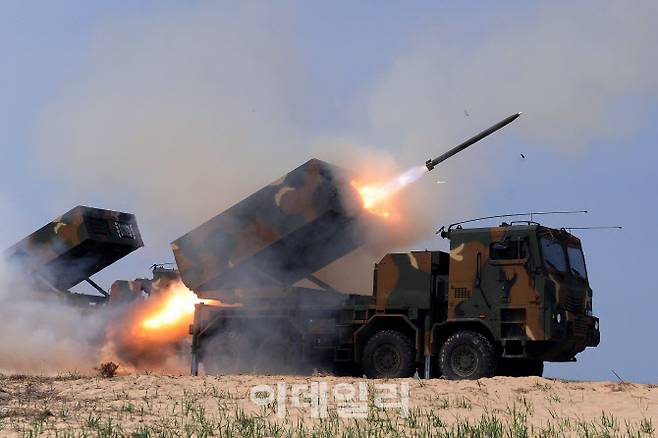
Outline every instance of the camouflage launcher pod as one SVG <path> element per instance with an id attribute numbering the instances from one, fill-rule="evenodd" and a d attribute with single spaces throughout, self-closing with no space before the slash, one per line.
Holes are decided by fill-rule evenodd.
<path id="1" fill-rule="evenodd" d="M 68 289 L 87 279 L 99 292 L 104 292 L 88 278 L 130 253 L 144 245 L 134 215 L 127 213 L 83 206 L 77 206 L 36 231 L 5 251 L 5 255 L 10 261 L 19 265 L 33 281 L 35 287 L 40 290 L 68 293 Z"/>
<path id="2" fill-rule="evenodd" d="M 363 242 L 358 227 L 357 218 L 360 207 L 343 170 L 320 160 L 312 159 L 171 243 L 181 277 L 186 286 L 205 298 L 217 297 L 216 291 L 233 288 L 257 288 L 285 284 L 293 284 L 353 250 Z"/>

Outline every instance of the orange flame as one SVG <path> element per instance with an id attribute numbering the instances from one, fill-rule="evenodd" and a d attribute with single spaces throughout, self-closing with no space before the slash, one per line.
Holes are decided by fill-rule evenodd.
<path id="1" fill-rule="evenodd" d="M 115 356 L 121 361 L 137 368 L 145 368 L 167 366 L 169 360 L 178 357 L 180 344 L 188 338 L 188 329 L 194 318 L 195 305 L 201 303 L 212 305 L 223 305 L 220 301 L 200 299 L 179 280 L 170 282 L 154 283 L 150 297 L 143 301 L 135 301 L 118 320 L 108 326 L 106 336 L 108 341 L 107 353 Z"/>
<path id="2" fill-rule="evenodd" d="M 180 279 L 160 290 L 154 289 L 149 298 L 141 305 L 133 308 L 132 329 L 132 343 L 136 345 L 141 344 L 144 349 L 148 345 L 154 346 L 172 345 L 187 337 L 189 325 L 194 321 L 195 304 L 222 304 L 218 301 L 201 299 L 192 291 L 185 287 Z"/>
<path id="3" fill-rule="evenodd" d="M 392 205 L 391 207 L 389 198 L 392 194 L 382 185 L 364 185 L 354 181 L 353 180 L 352 184 L 359 194 L 364 208 L 371 213 L 386 219 L 391 218 Z M 396 214 L 393 218 L 397 218 Z"/>
<path id="4" fill-rule="evenodd" d="M 195 293 L 181 285 L 181 286 L 171 288 L 162 301 L 154 310 L 141 321 L 140 327 L 149 330 L 159 330 L 165 327 L 171 327 L 191 322 L 194 313 L 195 305 L 204 301 L 197 297 Z"/>
<path id="5" fill-rule="evenodd" d="M 399 215 L 395 210 L 395 197 L 404 187 L 417 180 L 427 171 L 426 166 L 412 168 L 387 181 L 376 183 L 364 183 L 352 181 L 352 185 L 360 195 L 363 207 L 371 213 L 386 219 L 395 220 L 399 220 Z"/>

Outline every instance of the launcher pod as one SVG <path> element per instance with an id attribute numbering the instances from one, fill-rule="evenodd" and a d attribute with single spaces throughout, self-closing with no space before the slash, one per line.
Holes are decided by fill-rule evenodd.
<path id="1" fill-rule="evenodd" d="M 83 206 L 77 206 L 34 232 L 5 251 L 6 258 L 25 272 L 30 281 L 32 287 L 38 290 L 51 291 L 79 300 L 95 302 L 102 301 L 109 295 L 91 280 L 91 276 L 144 245 L 134 215 L 127 213 Z M 83 281 L 89 282 L 101 295 L 92 295 L 82 296 L 70 293 L 69 289 Z"/>

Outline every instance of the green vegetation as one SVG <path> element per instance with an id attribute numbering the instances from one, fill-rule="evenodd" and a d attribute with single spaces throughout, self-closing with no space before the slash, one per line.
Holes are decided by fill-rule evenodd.
<path id="1" fill-rule="evenodd" d="M 16 388 L 13 399 L 0 399 L 0 436 L 11 434 L 24 437 L 59 437 L 63 438 L 96 437 L 102 438 L 125 437 L 141 438 L 152 437 L 279 437 L 283 438 L 302 437 L 326 438 L 337 437 L 360 437 L 515 438 L 536 437 L 547 438 L 568 436 L 583 437 L 624 437 L 643 438 L 656 436 L 655 425 L 650 417 L 636 421 L 627 421 L 611 412 L 602 412 L 598 418 L 587 420 L 561 416 L 555 411 L 539 425 L 531 420 L 538 409 L 524 393 L 509 404 L 493 407 L 479 406 L 464 396 L 433 396 L 429 408 L 411 407 L 405 417 L 396 409 L 378 409 L 369 396 L 369 409 L 365 418 L 341 418 L 338 408 L 330 404 L 325 418 L 311 418 L 308 409 L 288 408 L 284 418 L 277 417 L 276 399 L 268 406 L 257 407 L 244 402 L 244 395 L 220 389 L 210 383 L 172 395 L 165 395 L 156 387 L 137 390 L 130 389 L 131 382 L 110 392 L 101 400 L 96 400 L 90 392 L 87 397 L 73 399 L 52 390 L 52 382 L 42 378 L 26 377 L 19 392 Z M 88 391 L 102 390 L 98 379 L 83 379 Z M 476 407 L 484 412 L 478 417 L 473 411 Z M 536 388 L 548 392 L 551 388 Z"/>
<path id="2" fill-rule="evenodd" d="M 182 411 L 152 419 L 147 423 L 129 427 L 122 422 L 123 414 L 102 417 L 91 413 L 81 425 L 74 419 L 52 419 L 42 416 L 31 418 L 2 418 L 2 430 L 13 430 L 25 437 L 47 436 L 67 438 L 88 437 L 201 437 L 221 436 L 226 437 L 307 437 L 327 438 L 336 437 L 425 437 L 456 438 L 460 437 L 483 438 L 561 437 L 565 436 L 590 437 L 654 437 L 655 430 L 650 419 L 645 419 L 637 424 L 626 423 L 622 426 L 609 414 L 603 413 L 600 421 L 582 422 L 558 419 L 541 427 L 529 426 L 527 415 L 511 409 L 511 416 L 483 415 L 477 420 L 458 419 L 450 424 L 444 423 L 434 410 L 421 411 L 413 410 L 405 419 L 376 409 L 365 419 L 340 419 L 334 412 L 323 420 L 310 421 L 269 418 L 256 414 L 248 414 L 239 408 L 228 412 L 221 409 L 212 413 L 206 412 L 204 406 L 194 406 L 186 414 Z M 59 420 L 65 420 L 66 426 Z"/>

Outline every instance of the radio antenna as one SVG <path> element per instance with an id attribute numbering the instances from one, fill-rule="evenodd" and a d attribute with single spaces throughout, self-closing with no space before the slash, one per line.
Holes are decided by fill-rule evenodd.
<path id="1" fill-rule="evenodd" d="M 588 227 L 564 227 L 563 229 L 571 231 L 572 230 L 589 230 L 610 229 L 616 229 L 621 230 L 623 226 L 592 226 Z"/>
<path id="2" fill-rule="evenodd" d="M 513 217 L 526 216 L 530 216 L 530 221 L 533 221 L 533 217 L 537 215 L 564 214 L 585 214 L 589 212 L 586 210 L 567 210 L 565 211 L 558 211 L 536 212 L 519 213 L 509 214 L 505 214 L 489 216 L 481 217 L 457 222 L 449 225 L 448 230 L 449 231 L 455 226 L 459 225 L 483 220 L 501 218 Z M 438 234 L 444 229 L 442 228 L 435 233 Z"/>

